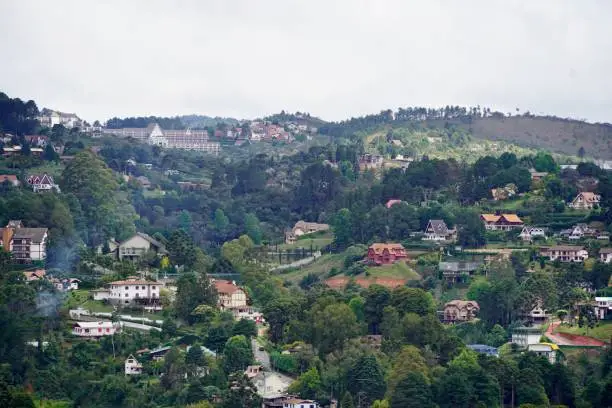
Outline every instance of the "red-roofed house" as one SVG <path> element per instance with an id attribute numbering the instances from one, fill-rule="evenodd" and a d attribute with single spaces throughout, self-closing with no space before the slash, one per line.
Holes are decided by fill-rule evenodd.
<path id="1" fill-rule="evenodd" d="M 218 294 L 218 304 L 220 308 L 227 309 L 233 309 L 238 310 L 247 308 L 247 296 L 244 290 L 237 285 L 234 281 L 220 280 L 214 280 L 213 282 Z"/>
<path id="2" fill-rule="evenodd" d="M 396 199 L 389 199 L 385 205 L 387 209 L 388 209 L 397 204 L 403 203 L 402 202 L 402 200 Z"/>
<path id="3" fill-rule="evenodd" d="M 509 231 L 516 228 L 521 228 L 524 226 L 524 222 L 515 214 L 503 214 L 499 215 L 493 214 L 481 214 L 481 219 L 484 223 L 487 230 L 496 230 Z"/>
<path id="4" fill-rule="evenodd" d="M 367 257 L 370 262 L 380 265 L 381 264 L 390 264 L 395 262 L 399 260 L 407 258 L 407 255 L 405 249 L 401 244 L 397 243 L 392 243 L 388 244 L 382 243 L 376 243 L 369 246 Z"/>
<path id="5" fill-rule="evenodd" d="M 34 192 L 46 191 L 50 191 L 54 189 L 59 193 L 59 187 L 54 181 L 52 176 L 45 173 L 41 175 L 32 175 L 28 177 L 27 181 L 32 187 Z"/>

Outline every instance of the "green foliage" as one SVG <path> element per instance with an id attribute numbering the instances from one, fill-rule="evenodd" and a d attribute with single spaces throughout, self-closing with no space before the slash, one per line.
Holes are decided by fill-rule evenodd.
<path id="1" fill-rule="evenodd" d="M 308 370 L 299 376 L 289 387 L 288 392 L 297 394 L 303 398 L 310 399 L 315 399 L 322 390 L 322 386 L 321 379 L 319 373 L 317 369 L 313 367 Z"/>
<path id="2" fill-rule="evenodd" d="M 233 373 L 239 371 L 244 371 L 248 365 L 252 362 L 252 353 L 251 346 L 246 337 L 242 335 L 238 335 L 229 338 L 224 348 L 223 355 L 223 366 L 226 373 Z"/>

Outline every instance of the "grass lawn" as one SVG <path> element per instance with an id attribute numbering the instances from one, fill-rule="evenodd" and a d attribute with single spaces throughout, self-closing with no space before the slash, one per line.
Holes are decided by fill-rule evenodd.
<path id="1" fill-rule="evenodd" d="M 315 274 L 319 276 L 328 273 L 333 268 L 341 269 L 346 255 L 343 253 L 338 254 L 327 254 L 323 255 L 314 262 L 300 269 L 284 273 L 279 273 L 278 276 L 289 281 L 298 281 L 310 273 Z"/>
<path id="2" fill-rule="evenodd" d="M 612 337 L 612 321 L 600 321 L 596 327 L 592 329 L 584 327 L 581 328 L 576 325 L 574 326 L 560 326 L 555 330 L 558 332 L 587 336 L 593 337 L 599 339 L 603 341 L 609 341 Z"/>
<path id="3" fill-rule="evenodd" d="M 88 310 L 92 312 L 106 312 L 108 313 L 113 311 L 112 306 L 106 304 L 100 301 L 95 301 L 89 298 L 89 291 L 85 290 L 77 290 L 68 292 L 66 299 L 63 306 L 67 309 L 75 309 L 79 307 Z"/>
<path id="4" fill-rule="evenodd" d="M 308 249 L 312 248 L 317 249 L 323 248 L 323 247 L 332 243 L 333 239 L 333 234 L 329 234 L 321 235 L 315 235 L 311 238 L 298 239 L 295 243 L 291 244 L 285 244 L 279 245 L 279 249 L 285 250 L 289 249 L 304 248 Z"/>
<path id="5" fill-rule="evenodd" d="M 386 265 L 371 267 L 367 267 L 366 270 L 369 274 L 369 277 L 381 277 L 401 279 L 415 280 L 421 278 L 419 274 L 411 268 L 404 262 L 398 262 L 390 265 Z M 358 277 L 367 277 L 363 274 Z"/>

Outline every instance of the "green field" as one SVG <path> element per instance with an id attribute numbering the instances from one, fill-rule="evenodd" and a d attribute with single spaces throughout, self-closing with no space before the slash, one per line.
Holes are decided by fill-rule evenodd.
<path id="1" fill-rule="evenodd" d="M 308 238 L 299 239 L 295 243 L 291 244 L 286 244 L 278 245 L 279 249 L 285 250 L 290 249 L 303 248 L 310 249 L 311 247 L 315 249 L 319 249 L 324 247 L 332 243 L 333 239 L 333 233 L 328 233 L 323 235 L 315 234 Z"/>
<path id="2" fill-rule="evenodd" d="M 371 267 L 366 267 L 366 274 L 362 274 L 357 277 L 380 277 L 413 280 L 417 280 L 421 278 L 419 274 L 411 268 L 404 262 L 398 262 L 390 265 L 386 265 Z"/>
<path id="3" fill-rule="evenodd" d="M 586 327 L 572 326 L 561 326 L 557 327 L 556 331 L 558 332 L 579 335 L 588 336 L 599 339 L 603 341 L 609 341 L 612 337 L 612 321 L 600 321 L 597 326 L 592 329 Z"/>
<path id="4" fill-rule="evenodd" d="M 333 268 L 342 269 L 345 257 L 344 252 L 339 254 L 327 254 L 323 255 L 314 262 L 300 269 L 279 273 L 279 276 L 284 279 L 291 281 L 298 281 L 305 276 L 312 273 L 324 279 L 323 275 L 328 273 Z"/>
<path id="5" fill-rule="evenodd" d="M 89 291 L 85 290 L 76 290 L 68 292 L 68 293 L 63 306 L 67 309 L 75 309 L 79 307 L 88 310 L 92 312 L 105 312 L 109 313 L 113 311 L 113 307 L 104 303 L 100 301 L 95 301 L 91 299 L 90 300 Z"/>

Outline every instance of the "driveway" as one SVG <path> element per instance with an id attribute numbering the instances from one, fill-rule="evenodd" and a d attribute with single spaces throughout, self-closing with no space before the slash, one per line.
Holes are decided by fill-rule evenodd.
<path id="1" fill-rule="evenodd" d="M 260 346 L 257 342 L 255 338 L 251 340 L 254 359 L 257 361 L 261 363 L 261 364 L 266 370 L 271 371 L 271 367 L 269 355 L 265 350 L 259 350 Z"/>

